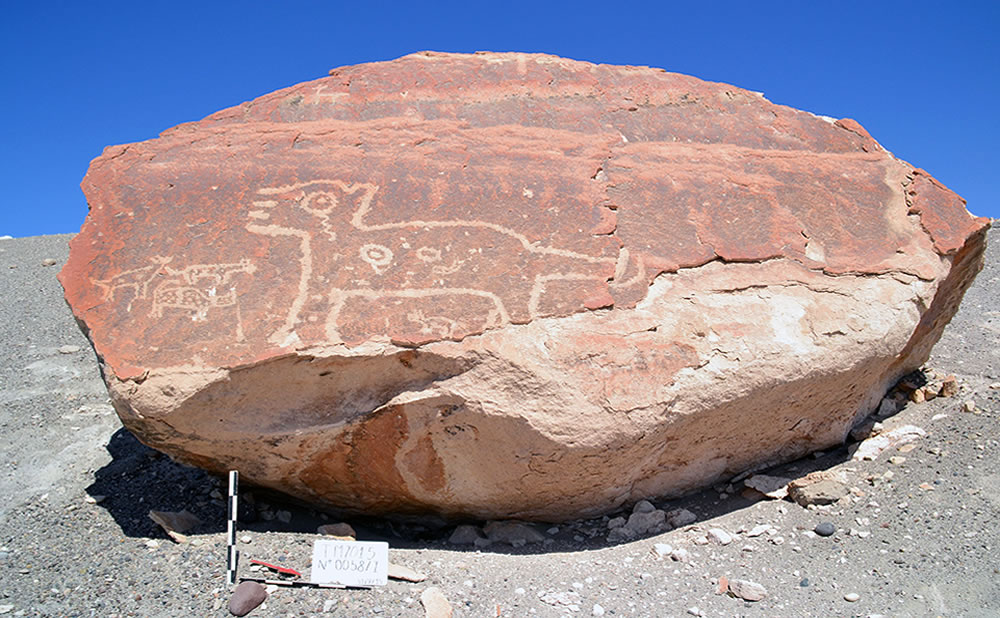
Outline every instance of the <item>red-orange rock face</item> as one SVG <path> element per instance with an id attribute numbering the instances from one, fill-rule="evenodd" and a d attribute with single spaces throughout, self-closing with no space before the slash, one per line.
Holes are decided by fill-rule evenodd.
<path id="1" fill-rule="evenodd" d="M 91 209 L 61 277 L 68 301 L 93 342 L 124 424 L 152 446 L 215 471 L 238 467 L 247 479 L 334 506 L 361 511 L 561 519 L 600 512 L 647 495 L 677 493 L 746 467 L 838 442 L 895 378 L 923 362 L 980 265 L 986 221 L 969 216 L 962 201 L 926 173 L 892 157 L 854 120 L 830 120 L 770 103 L 754 92 L 648 68 L 593 65 L 539 54 L 425 54 L 334 70 L 329 77 L 293 86 L 166 132 L 155 140 L 110 148 L 93 162 L 83 184 Z M 743 431 L 751 413 L 754 426 L 775 427 L 747 442 Z"/>

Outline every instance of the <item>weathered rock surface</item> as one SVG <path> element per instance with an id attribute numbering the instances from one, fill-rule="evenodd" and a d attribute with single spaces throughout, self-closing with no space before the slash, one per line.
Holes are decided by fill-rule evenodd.
<path id="1" fill-rule="evenodd" d="M 95 346 L 113 402 L 125 425 L 145 442 L 184 461 L 220 472 L 236 467 L 245 480 L 350 511 L 557 520 L 599 513 L 648 496 L 676 494 L 737 473 L 840 443 L 899 377 L 921 366 L 981 265 L 987 222 L 968 215 L 962 200 L 923 171 L 891 156 L 854 120 L 833 120 L 769 103 L 757 93 L 650 68 L 595 65 L 542 55 L 421 53 L 388 62 L 335 69 L 329 77 L 283 89 L 140 143 L 110 147 L 93 163 L 82 185 L 92 208 L 60 276 L 69 304 Z"/>

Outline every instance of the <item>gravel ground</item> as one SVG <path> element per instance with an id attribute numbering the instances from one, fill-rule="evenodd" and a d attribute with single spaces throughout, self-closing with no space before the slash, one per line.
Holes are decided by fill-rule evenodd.
<path id="1" fill-rule="evenodd" d="M 831 505 L 805 508 L 789 500 L 757 500 L 744 497 L 740 480 L 674 501 L 651 501 L 666 512 L 685 507 L 697 517 L 690 525 L 624 542 L 609 542 L 609 517 L 536 528 L 547 540 L 518 546 L 496 543 L 478 549 L 448 543 L 453 527 L 349 518 L 360 539 L 389 541 L 391 561 L 427 575 L 422 583 L 396 581 L 367 591 L 278 587 L 251 616 L 424 616 L 420 592 L 436 586 L 459 617 L 542 616 L 1000 616 L 1000 458 L 1000 237 L 994 228 L 986 265 L 928 364 L 930 375 L 955 374 L 961 389 L 956 396 L 909 405 L 883 422 L 886 429 L 913 424 L 927 433 L 914 443 L 887 451 L 873 461 L 851 461 L 851 445 L 766 472 L 793 478 L 818 470 L 840 476 L 852 493 Z M 0 450 L 0 568 L 0 616 L 226 616 L 230 591 L 225 582 L 225 487 L 221 481 L 145 448 L 123 429 L 108 402 L 91 349 L 66 308 L 56 275 L 67 255 L 67 235 L 0 240 L 0 330 L 5 352 L 0 374 Z M 286 566 L 307 574 L 317 525 L 339 520 L 246 488 L 241 494 L 241 576 L 262 575 L 248 570 L 251 557 Z M 150 510 L 181 511 L 186 508 L 202 520 L 185 543 L 175 543 L 147 517 Z M 764 599 L 753 602 L 718 592 L 721 579 L 752 581 L 767 590 Z M 833 525 L 834 534 L 820 537 L 812 531 L 824 521 Z M 664 544 L 687 551 L 687 561 L 672 559 Z M 974 401 L 974 412 L 962 411 L 965 401 Z"/>

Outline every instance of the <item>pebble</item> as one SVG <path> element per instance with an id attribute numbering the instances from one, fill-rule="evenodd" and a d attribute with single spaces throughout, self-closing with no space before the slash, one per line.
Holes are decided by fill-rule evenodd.
<path id="1" fill-rule="evenodd" d="M 687 509 L 682 508 L 669 511 L 666 517 L 666 521 L 671 527 L 678 528 L 693 523 L 697 520 L 697 516 L 691 511 Z"/>
<path id="2" fill-rule="evenodd" d="M 64 354 L 72 354 L 80 351 L 80 347 L 75 345 L 65 345 L 58 348 L 59 353 Z"/>
<path id="3" fill-rule="evenodd" d="M 231 596 L 229 604 L 229 610 L 232 615 L 237 616 L 245 616 L 260 605 L 268 596 L 265 588 L 257 582 L 245 581 L 238 585 Z"/>
<path id="4" fill-rule="evenodd" d="M 792 482 L 789 486 L 789 496 L 801 506 L 832 504 L 848 494 L 848 489 L 846 485 L 836 480 L 830 479 L 826 479 L 806 484 L 801 484 L 801 480 Z"/>
<path id="5" fill-rule="evenodd" d="M 671 559 L 675 561 L 685 563 L 689 561 L 690 557 L 689 553 L 686 549 L 680 548 L 675 548 L 670 555 Z"/>
<path id="6" fill-rule="evenodd" d="M 57 264 L 56 260 L 51 258 L 47 258 L 42 260 L 41 264 L 46 267 L 53 266 Z"/>
<path id="7" fill-rule="evenodd" d="M 459 545 L 475 545 L 478 540 L 486 540 L 475 525 L 464 524 L 456 527 L 449 539 L 449 543 Z"/>
<path id="8" fill-rule="evenodd" d="M 976 409 L 976 405 L 974 401 L 970 400 L 966 400 L 962 406 L 963 411 L 968 412 L 974 412 Z"/>
<path id="9" fill-rule="evenodd" d="M 292 516 L 291 512 L 284 510 L 280 510 L 275 514 L 278 520 L 283 523 L 290 523 Z"/>
<path id="10" fill-rule="evenodd" d="M 860 595 L 857 593 L 849 593 L 844 595 L 844 600 L 848 601 L 849 602 L 856 602 L 860 599 Z"/>
<path id="11" fill-rule="evenodd" d="M 767 524 L 760 524 L 749 530 L 746 534 L 746 536 L 751 537 L 756 537 L 764 534 L 768 532 L 772 527 Z"/>
<path id="12" fill-rule="evenodd" d="M 451 618 L 453 610 L 450 604 L 440 589 L 436 587 L 431 587 L 424 590 L 420 596 L 420 601 L 424 608 L 426 618 Z"/>
<path id="13" fill-rule="evenodd" d="M 594 604 L 591 614 L 594 616 L 604 616 L 606 612 L 604 608 L 599 604 Z"/>
<path id="14" fill-rule="evenodd" d="M 328 599 L 324 601 L 323 608 L 323 613 L 332 613 L 338 601 L 335 599 Z"/>
<path id="15" fill-rule="evenodd" d="M 671 545 L 663 543 L 655 543 L 654 546 L 654 551 L 659 557 L 663 557 L 671 555 L 673 551 L 673 547 Z"/>
<path id="16" fill-rule="evenodd" d="M 731 580 L 728 585 L 729 591 L 736 596 L 748 601 L 758 601 L 762 600 L 766 597 L 767 593 L 766 589 L 760 584 L 747 580 Z"/>
<path id="17" fill-rule="evenodd" d="M 252 537 L 248 535 L 245 535 L 241 536 L 240 541 L 245 544 L 248 544 L 252 542 Z"/>
<path id="18" fill-rule="evenodd" d="M 822 522 L 815 527 L 814 530 L 815 533 L 820 536 L 827 537 L 832 536 L 836 532 L 836 528 L 833 523 L 829 522 Z"/>
<path id="19" fill-rule="evenodd" d="M 412 582 L 417 583 L 421 582 L 427 579 L 426 575 L 405 566 L 389 563 L 388 568 L 388 577 L 392 579 Z"/>
<path id="20" fill-rule="evenodd" d="M 339 537 L 347 537 L 356 538 L 356 532 L 350 524 L 343 522 L 320 525 L 317 529 L 317 533 L 323 535 Z"/>
<path id="21" fill-rule="evenodd" d="M 648 513 L 652 512 L 656 510 L 655 506 L 647 500 L 641 500 L 636 503 L 633 509 L 633 513 Z"/>
<path id="22" fill-rule="evenodd" d="M 703 616 L 702 612 L 701 612 L 700 608 L 699 608 L 695 606 L 687 609 L 687 613 L 690 615 L 698 617 Z"/>
<path id="23" fill-rule="evenodd" d="M 484 531 L 487 537 L 490 541 L 507 543 L 515 547 L 519 547 L 529 543 L 541 543 L 545 541 L 546 537 L 532 526 L 523 523 L 512 521 L 491 521 L 484 526 Z"/>
<path id="24" fill-rule="evenodd" d="M 14 606 L 9 604 L 3 604 L 5 605 L 0 605 L 0 614 L 4 614 L 9 613 L 14 609 Z"/>
<path id="25" fill-rule="evenodd" d="M 733 540 L 732 535 L 720 528 L 713 528 L 708 531 L 708 538 L 713 542 L 720 545 L 729 545 Z"/>

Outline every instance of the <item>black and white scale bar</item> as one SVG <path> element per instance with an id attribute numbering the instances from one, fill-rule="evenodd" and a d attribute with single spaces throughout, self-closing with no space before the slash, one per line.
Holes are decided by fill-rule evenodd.
<path id="1" fill-rule="evenodd" d="M 227 540 L 227 582 L 231 585 L 235 585 L 239 556 L 239 552 L 236 547 L 237 500 L 238 490 L 238 471 L 233 470 L 229 472 L 228 507 Z"/>

